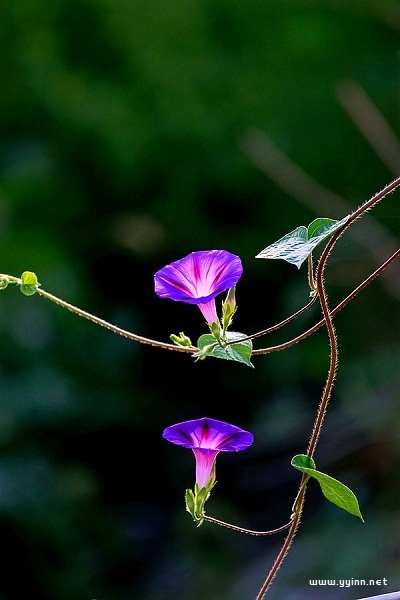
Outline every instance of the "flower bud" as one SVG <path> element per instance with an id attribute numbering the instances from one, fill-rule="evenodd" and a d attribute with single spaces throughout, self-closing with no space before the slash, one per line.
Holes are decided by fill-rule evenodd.
<path id="1" fill-rule="evenodd" d="M 232 321 L 232 318 L 235 313 L 237 309 L 235 293 L 236 286 L 232 286 L 229 290 L 226 298 L 222 305 L 222 320 L 224 331 L 228 328 Z"/>

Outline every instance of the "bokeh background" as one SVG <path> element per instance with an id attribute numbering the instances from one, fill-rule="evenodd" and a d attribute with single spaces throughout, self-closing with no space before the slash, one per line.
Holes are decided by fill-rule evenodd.
<path id="1" fill-rule="evenodd" d="M 255 254 L 286 233 L 319 217 L 341 218 L 400 174 L 399 67 L 400 6 L 392 0 L 35 0 L 16 0 L 0 3 L 0 271 L 15 276 L 32 269 L 46 290 L 125 329 L 162 341 L 182 330 L 194 340 L 206 330 L 199 309 L 155 297 L 153 286 L 154 271 L 194 250 L 223 248 L 241 256 L 245 270 L 237 289 L 238 310 L 233 329 L 251 334 L 283 319 L 308 301 L 306 271 L 279 261 L 255 260 Z M 194 484 L 194 460 L 192 454 L 161 439 L 163 428 L 178 421 L 206 416 L 229 421 L 255 433 L 255 444 L 248 451 L 218 458 L 218 483 L 208 504 L 208 514 L 253 529 L 271 529 L 287 521 L 299 478 L 289 464 L 293 454 L 304 452 L 326 374 L 329 351 L 324 330 L 287 351 L 253 358 L 255 368 L 214 359 L 195 363 L 191 357 L 140 345 L 108 332 L 36 295 L 28 298 L 10 286 L 0 296 L 0 466 L 1 600 L 204 600 L 254 600 L 283 538 L 254 538 L 206 524 L 197 529 L 184 509 L 184 490 Z M 335 317 L 340 349 L 337 383 L 316 457 L 318 467 L 350 486 L 358 496 L 366 524 L 325 501 L 316 486 L 310 487 L 302 526 L 289 555 L 267 596 L 272 600 L 349 599 L 400 589 L 399 484 L 400 448 L 400 266 L 395 264 Z M 399 193 L 392 195 L 354 226 L 335 248 L 325 275 L 331 306 L 340 301 L 398 246 L 400 236 Z M 255 343 L 257 349 L 289 340 L 319 319 L 317 306 L 291 326 Z M 311 587 L 309 579 L 387 579 L 387 587 Z"/>

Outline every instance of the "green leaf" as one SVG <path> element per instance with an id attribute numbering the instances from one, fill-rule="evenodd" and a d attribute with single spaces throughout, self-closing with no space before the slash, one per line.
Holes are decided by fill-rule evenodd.
<path id="1" fill-rule="evenodd" d="M 268 246 L 257 255 L 256 258 L 273 259 L 282 259 L 300 268 L 303 263 L 317 246 L 324 241 L 347 222 L 349 216 L 347 216 L 339 221 L 326 218 L 316 218 L 308 227 L 300 226 L 277 241 Z"/>
<path id="2" fill-rule="evenodd" d="M 21 275 L 21 282 L 20 289 L 23 294 L 27 296 L 30 296 L 35 294 L 39 285 L 40 285 L 34 272 L 26 271 Z"/>
<path id="3" fill-rule="evenodd" d="M 210 356 L 217 358 L 239 362 L 244 364 L 254 369 L 254 366 L 250 360 L 252 352 L 252 340 L 239 341 L 239 342 L 230 344 L 224 347 L 219 343 L 213 335 L 209 334 L 203 334 L 197 342 L 198 352 L 193 355 L 195 358 L 200 359 Z M 231 342 L 245 338 L 246 334 L 235 332 L 227 332 L 226 335 L 227 341 Z"/>
<path id="4" fill-rule="evenodd" d="M 317 480 L 320 485 L 323 494 L 329 501 L 353 515 L 357 516 L 364 522 L 359 506 L 358 501 L 354 493 L 346 485 L 320 471 L 316 470 L 314 461 L 309 457 L 305 455 L 296 455 L 291 462 L 292 466 L 311 477 Z"/>
<path id="5" fill-rule="evenodd" d="M 316 470 L 316 465 L 314 461 L 311 457 L 309 457 L 306 455 L 300 454 L 302 455 L 297 455 L 292 459 L 291 464 L 294 468 L 301 470 L 305 468 Z"/>

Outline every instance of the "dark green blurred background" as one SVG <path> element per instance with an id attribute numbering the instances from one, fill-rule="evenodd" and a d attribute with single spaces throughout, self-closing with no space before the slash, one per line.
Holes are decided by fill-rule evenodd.
<path id="1" fill-rule="evenodd" d="M 250 334 L 273 324 L 308 302 L 306 272 L 280 261 L 254 260 L 256 254 L 285 233 L 320 216 L 340 218 L 400 174 L 399 67 L 400 7 L 390 0 L 162 0 L 14 0 L 0 4 L 0 238 L 1 272 L 18 276 L 25 270 L 35 271 L 44 289 L 128 330 L 163 341 L 182 330 L 194 340 L 206 330 L 198 308 L 156 298 L 153 289 L 153 272 L 194 250 L 223 248 L 241 256 L 245 271 L 237 289 L 238 311 L 233 328 Z M 255 445 L 246 452 L 218 457 L 218 484 L 208 505 L 208 514 L 254 529 L 274 528 L 287 521 L 299 478 L 289 463 L 295 453 L 304 452 L 328 366 L 327 338 L 323 330 L 290 350 L 254 359 L 255 369 L 214 359 L 198 363 L 188 356 L 141 346 L 102 329 L 36 296 L 28 298 L 9 287 L 0 296 L 0 470 L 1 600 L 254 600 L 283 538 L 252 538 L 206 524 L 197 530 L 184 509 L 184 489 L 194 484 L 194 456 L 162 440 L 162 430 L 177 421 L 207 416 L 228 421 L 255 432 Z M 324 501 L 316 486 L 311 485 L 301 531 L 269 594 L 271 600 L 350 599 L 400 588 L 399 483 L 400 441 L 400 269 L 398 264 L 373 284 L 336 317 L 341 362 L 334 395 L 316 457 L 317 466 L 352 487 L 359 499 L 366 524 Z M 399 192 L 391 196 L 353 228 L 337 246 L 325 275 L 332 307 L 369 274 L 400 240 Z M 309 578 L 385 579 L 388 587 L 317 588 L 309 586 Z M 317 306 L 294 326 L 255 343 L 258 348 L 290 339 L 320 318 Z"/>

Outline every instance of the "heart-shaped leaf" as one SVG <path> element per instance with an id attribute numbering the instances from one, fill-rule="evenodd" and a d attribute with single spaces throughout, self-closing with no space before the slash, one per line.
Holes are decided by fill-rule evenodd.
<path id="1" fill-rule="evenodd" d="M 303 263 L 317 246 L 345 224 L 349 217 L 348 215 L 340 221 L 327 218 L 316 218 L 308 227 L 300 226 L 277 241 L 268 246 L 257 255 L 256 258 L 273 259 L 282 259 L 300 268 Z"/>

